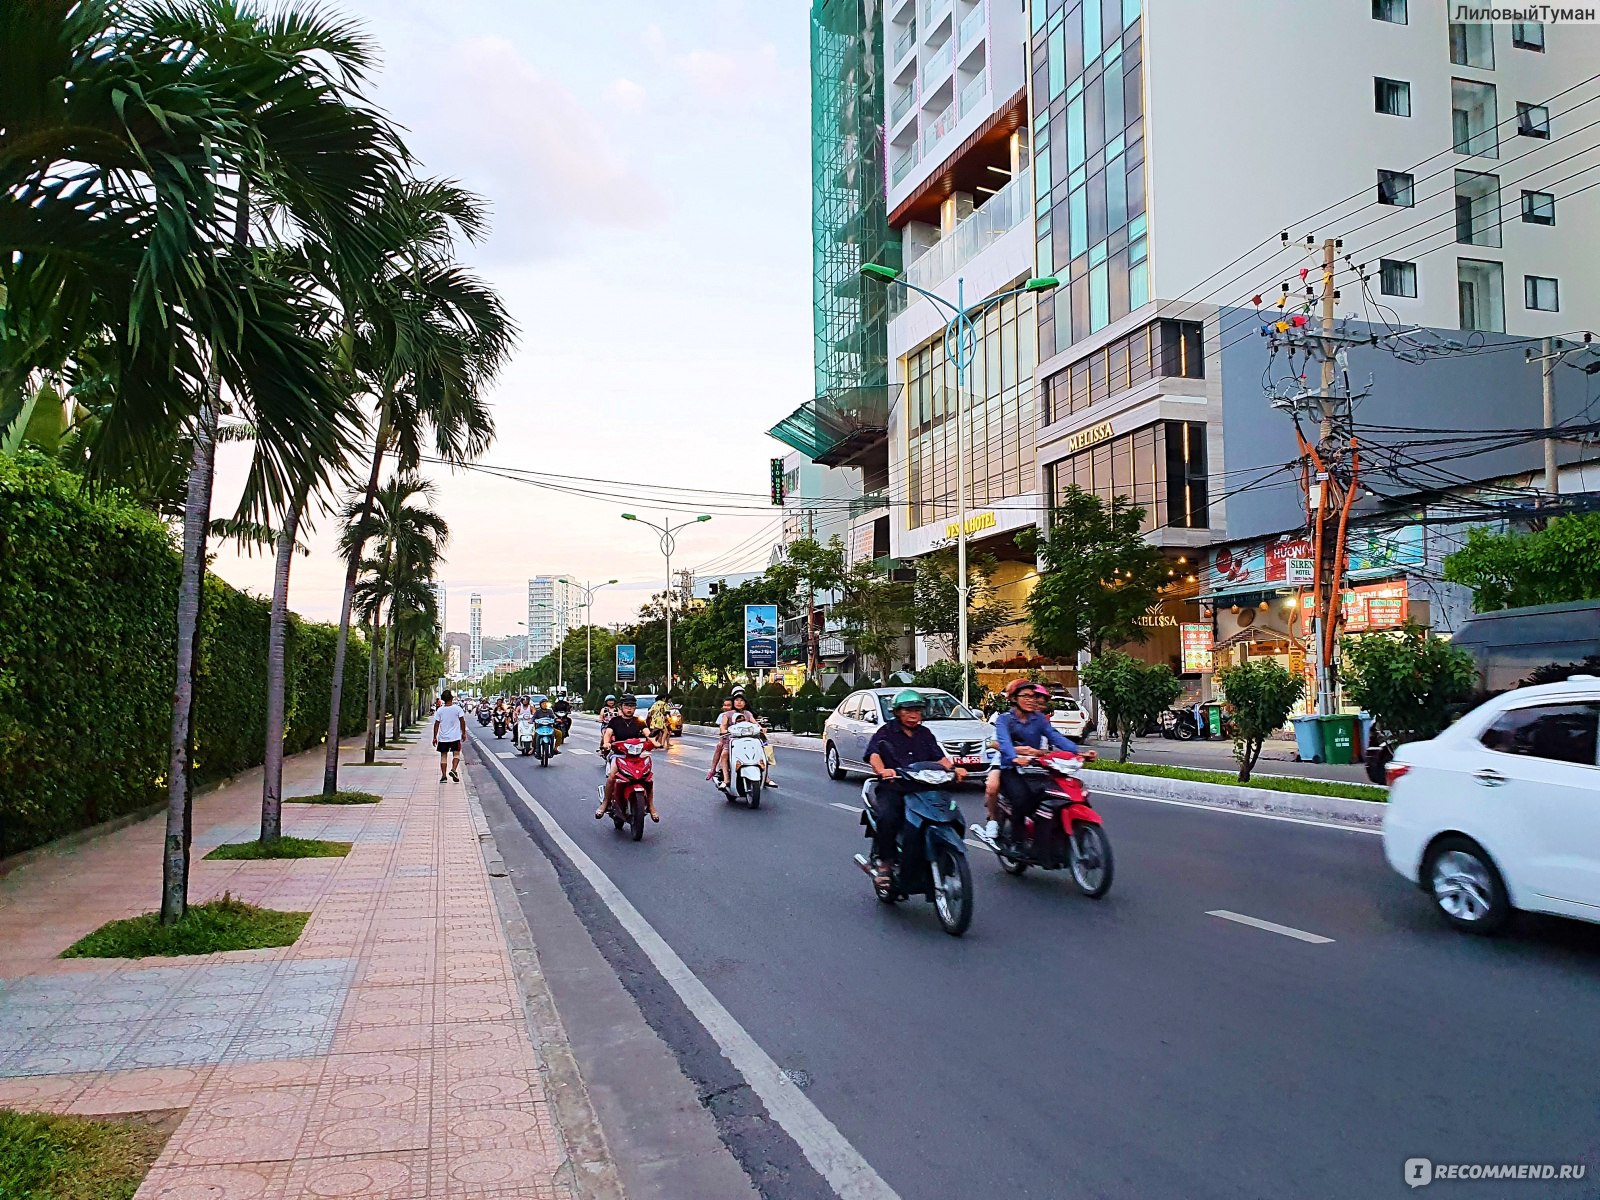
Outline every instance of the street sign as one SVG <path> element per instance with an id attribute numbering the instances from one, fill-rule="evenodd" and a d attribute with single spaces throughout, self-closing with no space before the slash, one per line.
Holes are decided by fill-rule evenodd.
<path id="1" fill-rule="evenodd" d="M 632 644 L 617 644 L 615 648 L 616 652 L 616 678 L 619 683 L 635 681 L 637 676 L 636 669 L 636 646 Z"/>
<path id="2" fill-rule="evenodd" d="M 1306 558 L 1294 558 L 1285 561 L 1285 581 L 1290 584 L 1310 584 L 1314 582 L 1315 573 L 1313 560 Z"/>
<path id="3" fill-rule="evenodd" d="M 778 617 L 776 605 L 745 605 L 745 665 L 747 669 L 775 669 L 778 664 Z"/>

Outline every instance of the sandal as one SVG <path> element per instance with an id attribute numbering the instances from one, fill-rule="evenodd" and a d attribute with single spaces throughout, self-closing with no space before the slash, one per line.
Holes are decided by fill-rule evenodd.
<path id="1" fill-rule="evenodd" d="M 652 807 L 649 811 L 649 815 L 652 822 L 659 822 L 659 818 L 657 813 Z"/>
<path id="2" fill-rule="evenodd" d="M 874 868 L 872 876 L 875 886 L 886 891 L 892 886 L 893 878 L 892 865 L 882 862 L 874 863 Z"/>

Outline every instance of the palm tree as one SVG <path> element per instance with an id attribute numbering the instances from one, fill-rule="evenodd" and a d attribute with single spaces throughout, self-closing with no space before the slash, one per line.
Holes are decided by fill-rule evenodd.
<path id="1" fill-rule="evenodd" d="M 466 462 L 482 453 L 492 437 L 494 426 L 481 392 L 510 355 L 516 330 L 498 295 L 451 259 L 456 233 L 475 240 L 486 231 L 486 215 L 479 201 L 453 184 L 396 179 L 368 226 L 380 251 L 371 259 L 370 294 L 350 335 L 357 372 L 377 403 L 377 434 L 365 493 L 352 514 L 351 527 L 362 531 L 374 507 L 383 457 L 394 453 L 401 471 L 419 466 L 425 442 L 431 441 L 436 457 L 450 464 Z M 323 790 L 328 795 L 337 790 L 338 736 L 347 637 L 366 535 L 360 532 L 347 552 L 347 571 L 331 685 L 328 745 Z"/>
<path id="2" fill-rule="evenodd" d="M 287 506 L 298 479 L 320 478 L 353 444 L 360 417 L 329 379 L 313 335 L 320 305 L 252 248 L 296 226 L 357 228 L 386 176 L 407 160 L 387 121 L 360 102 L 355 90 L 372 61 L 371 48 L 355 30 L 312 9 L 261 9 L 243 0 L 37 0 L 0 5 L 0 42 L 7 68 L 0 76 L 0 282 L 7 294 L 6 320 L 0 323 L 0 425 L 42 376 L 104 372 L 115 398 L 102 417 L 88 461 L 101 480 L 169 452 L 176 431 L 192 448 L 185 493 L 162 921 L 175 922 L 186 910 L 193 685 L 216 438 L 224 405 L 248 417 L 260 434 L 240 511 L 264 517 Z"/>

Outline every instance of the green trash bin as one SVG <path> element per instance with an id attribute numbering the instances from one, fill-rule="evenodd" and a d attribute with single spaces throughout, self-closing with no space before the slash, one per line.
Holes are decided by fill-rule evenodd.
<path id="1" fill-rule="evenodd" d="M 1355 760 L 1355 731 L 1356 717 L 1351 714 L 1337 714 L 1320 718 L 1323 736 L 1323 747 L 1326 762 L 1331 765 L 1351 765 Z"/>

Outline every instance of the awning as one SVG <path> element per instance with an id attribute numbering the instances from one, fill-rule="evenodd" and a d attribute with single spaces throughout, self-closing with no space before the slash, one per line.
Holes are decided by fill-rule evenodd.
<path id="1" fill-rule="evenodd" d="M 1239 644 L 1251 644 L 1265 642 L 1287 642 L 1294 646 L 1303 648 L 1305 643 L 1290 632 L 1260 629 L 1252 626 L 1237 632 L 1215 643 L 1213 647 L 1213 653 Z"/>

